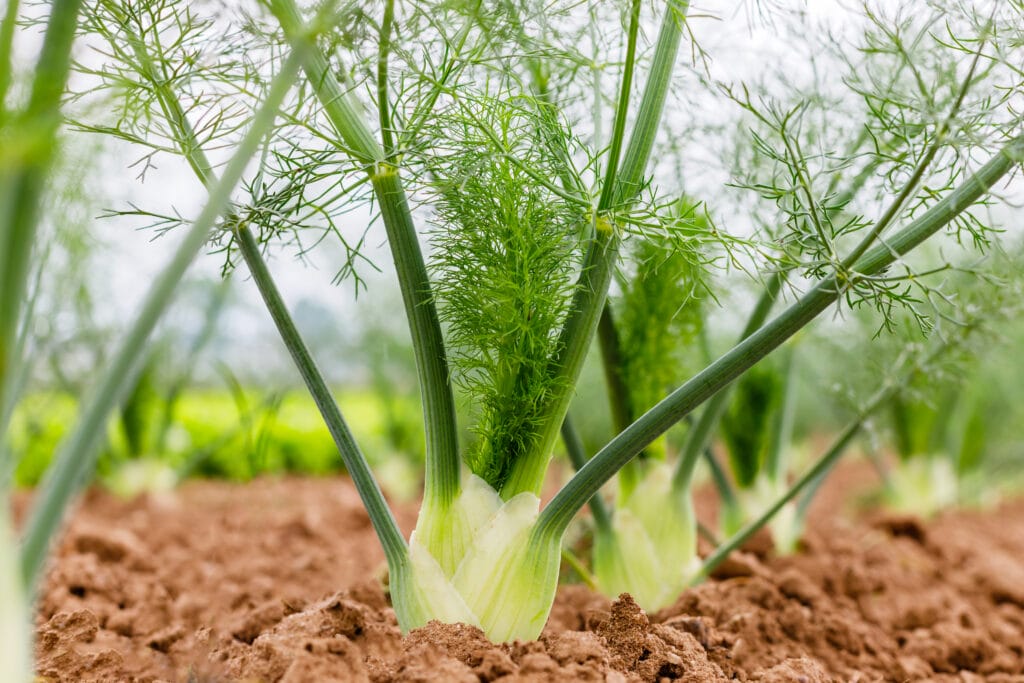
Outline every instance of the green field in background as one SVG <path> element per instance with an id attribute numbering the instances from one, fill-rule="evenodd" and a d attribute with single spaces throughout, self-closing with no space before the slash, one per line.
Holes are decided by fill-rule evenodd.
<path id="1" fill-rule="evenodd" d="M 343 470 L 341 459 L 313 401 L 303 392 L 295 391 L 273 397 L 255 392 L 246 392 L 242 398 L 225 390 L 194 390 L 182 395 L 175 405 L 162 450 L 130 454 L 121 420 L 111 419 L 98 469 L 100 477 L 108 475 L 124 462 L 141 457 L 157 460 L 182 476 L 220 477 L 243 481 L 265 473 L 323 474 Z M 422 457 L 418 405 L 411 399 L 398 399 L 387 405 L 370 390 L 347 390 L 336 395 L 349 426 L 371 462 L 380 463 L 390 460 L 400 444 L 402 459 L 414 462 Z M 41 479 L 59 442 L 74 423 L 78 404 L 70 394 L 43 392 L 26 396 L 13 416 L 9 441 L 17 466 L 14 480 L 19 487 L 34 486 Z M 146 411 L 146 442 L 153 442 L 164 404 L 157 402 Z"/>

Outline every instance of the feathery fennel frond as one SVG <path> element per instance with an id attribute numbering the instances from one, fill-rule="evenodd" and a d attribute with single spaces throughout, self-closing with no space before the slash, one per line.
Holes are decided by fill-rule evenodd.
<path id="1" fill-rule="evenodd" d="M 249 112 L 256 106 L 286 49 L 276 31 L 267 28 L 261 18 L 246 13 L 244 9 L 153 0 L 129 3 L 116 0 L 103 0 L 87 7 L 83 29 L 97 37 L 92 58 L 75 64 L 86 85 L 73 92 L 76 129 L 101 134 L 144 150 L 134 166 L 141 181 L 164 157 L 184 157 L 202 179 L 208 177 L 238 140 Z M 316 126 L 327 122 L 313 92 L 303 83 L 286 102 L 282 115 L 282 123 L 266 143 L 258 176 L 247 180 L 235 204 L 234 218 L 252 226 L 261 243 L 285 244 L 296 249 L 300 257 L 330 236 L 336 238 L 345 255 L 335 279 L 353 279 L 357 293 L 363 285 L 360 268 L 373 265 L 363 255 L 365 229 L 353 234 L 340 228 L 339 219 L 355 208 L 368 205 L 369 192 L 364 178 L 355 174 L 358 169 Z M 105 215 L 138 216 L 159 233 L 181 228 L 184 223 L 176 208 L 131 207 L 109 211 Z M 213 237 L 214 247 L 226 255 L 224 271 L 232 269 L 238 257 L 232 232 L 225 230 Z M 350 49 L 344 38 L 332 35 L 331 41 Z"/>
<path id="2" fill-rule="evenodd" d="M 628 387 L 631 415 L 639 415 L 649 409 L 699 364 L 697 342 L 702 329 L 708 291 L 707 257 L 702 238 L 709 228 L 709 221 L 701 206 L 693 204 L 684 199 L 679 202 L 672 220 L 687 224 L 691 239 L 682 238 L 681 230 L 632 238 L 627 243 L 627 264 L 619 273 L 620 294 L 613 302 L 622 356 L 622 371 Z"/>
<path id="3" fill-rule="evenodd" d="M 558 178 L 567 170 L 544 142 L 552 134 L 550 118 L 537 115 L 537 104 L 523 98 L 509 103 L 498 98 L 480 97 L 451 110 L 439 121 L 436 139 L 444 141 L 442 151 L 426 161 L 435 208 L 432 265 L 442 320 L 447 323 L 456 381 L 477 401 L 479 441 L 466 456 L 471 470 L 499 490 L 511 464 L 535 433 L 534 425 L 553 381 L 546 369 L 557 345 L 557 333 L 572 295 L 573 276 L 579 260 L 576 242 L 585 218 L 579 209 L 537 182 L 537 178 Z"/>

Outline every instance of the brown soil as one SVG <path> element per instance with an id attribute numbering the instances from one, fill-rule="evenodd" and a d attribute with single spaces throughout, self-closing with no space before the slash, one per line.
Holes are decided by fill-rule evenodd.
<path id="1" fill-rule="evenodd" d="M 92 492 L 72 520 L 39 600 L 37 656 L 40 677 L 48 681 L 279 681 L 283 683 L 349 681 L 763 681 L 1024 681 L 1024 501 L 986 512 L 957 512 L 928 523 L 882 516 L 853 522 L 836 512 L 852 481 L 864 481 L 864 472 L 852 471 L 826 491 L 802 552 L 788 559 L 765 556 L 757 542 L 728 562 L 709 583 L 686 592 L 672 607 L 648 616 L 627 596 L 613 602 L 577 585 L 561 588 L 547 628 L 539 641 L 495 646 L 473 627 L 432 624 L 402 639 L 381 585 L 383 559 L 367 518 L 348 480 L 264 480 L 245 485 L 192 481 L 170 496 L 123 501 Z M 404 530 L 414 522 L 408 505 L 398 515 Z"/>

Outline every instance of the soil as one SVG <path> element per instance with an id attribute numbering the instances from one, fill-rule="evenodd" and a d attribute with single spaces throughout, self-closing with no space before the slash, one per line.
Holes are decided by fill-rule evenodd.
<path id="1" fill-rule="evenodd" d="M 344 478 L 261 480 L 246 485 L 191 481 L 172 494 L 123 501 L 95 490 L 85 497 L 60 544 L 40 598 L 37 620 L 37 658 L 40 681 L 212 682 L 457 681 L 725 681 L 975 681 L 1024 682 L 1024 501 L 989 510 L 949 513 L 927 523 L 912 518 L 852 516 L 844 504 L 871 476 L 857 468 L 839 473 L 822 496 L 800 554 L 773 558 L 762 538 L 735 555 L 707 583 L 684 593 L 672 607 L 647 615 L 626 595 L 612 601 L 576 584 L 563 586 L 540 641 L 494 646 L 474 627 L 433 623 L 402 638 L 383 586 L 384 559 L 352 485 Z M 414 522 L 414 505 L 397 506 L 399 522 L 407 532 Z"/>

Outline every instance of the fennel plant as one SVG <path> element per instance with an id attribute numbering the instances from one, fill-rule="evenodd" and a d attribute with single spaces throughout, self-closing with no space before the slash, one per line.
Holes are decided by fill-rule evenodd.
<path id="1" fill-rule="evenodd" d="M 774 324 L 767 322 L 776 301 L 794 276 L 823 275 L 822 264 L 851 266 L 867 253 L 877 253 L 888 244 L 882 235 L 900 215 L 917 215 L 922 195 L 937 196 L 923 179 L 946 183 L 958 174 L 948 163 L 964 132 L 979 122 L 971 112 L 974 89 L 991 87 L 994 71 L 986 53 L 986 41 L 999 32 L 980 11 L 971 18 L 972 40 L 952 40 L 954 47 L 930 33 L 938 14 L 915 20 L 868 7 L 864 8 L 869 20 L 863 43 L 864 61 L 845 61 L 850 71 L 845 81 L 854 97 L 864 97 L 865 108 L 851 107 L 854 125 L 843 125 L 831 93 L 795 94 L 796 102 L 788 105 L 776 93 L 787 88 L 777 83 L 767 96 L 747 86 L 725 89 L 752 121 L 751 152 L 741 151 L 737 185 L 750 191 L 751 210 L 773 222 L 757 218 L 775 251 L 761 294 L 731 355 Z M 625 588 L 637 596 L 663 596 L 640 603 L 649 609 L 663 607 L 692 577 L 686 575 L 696 566 L 696 522 L 685 504 L 697 464 L 730 405 L 732 387 L 725 383 L 725 389 L 712 396 L 689 431 L 669 489 L 664 483 L 643 491 L 645 504 L 659 513 L 647 512 L 647 522 L 616 535 L 617 553 L 596 540 L 606 534 L 595 530 L 595 569 L 612 595 Z M 740 393 L 725 436 L 734 435 L 729 451 L 737 490 L 733 492 L 721 476 L 726 532 L 732 532 L 788 489 L 784 451 L 792 405 L 787 380 L 771 380 L 772 371 L 767 367 L 739 383 Z M 908 267 L 905 278 L 868 278 L 860 284 L 845 281 L 841 266 L 836 286 L 851 307 L 873 305 L 882 315 L 881 327 L 890 327 L 896 308 L 907 307 L 923 329 L 929 325 L 928 306 L 918 305 L 922 299 L 947 297 Z M 798 502 L 774 509 L 773 526 L 782 549 L 792 549 L 820 476 Z M 616 360 L 614 329 L 609 325 L 600 338 L 613 407 L 630 392 L 616 377 L 623 377 L 625 364 Z M 970 215 L 952 222 L 962 234 L 971 234 L 976 244 L 984 247 L 988 238 L 983 224 Z M 668 556 L 663 572 L 650 573 L 660 562 L 646 548 L 653 539 L 672 539 L 659 543 L 660 554 Z M 903 171 L 881 187 L 872 177 L 894 162 Z M 861 203 L 869 199 L 883 207 L 874 221 L 858 211 Z M 937 86 L 930 90 L 922 80 L 923 69 L 930 69 Z M 642 575 L 626 558 L 644 556 Z M 908 119 L 923 115 L 932 123 L 908 125 Z M 839 245 L 859 232 L 846 255 Z M 821 139 L 833 140 L 833 151 L 822 151 Z M 923 124 L 932 132 L 923 140 L 917 139 Z M 953 266 L 944 264 L 925 273 L 934 275 Z M 600 571 L 603 566 L 616 566 L 613 572 Z M 1006 49 L 991 45 L 997 55 Z M 680 554 L 665 553 L 665 546 Z"/>
<path id="2" fill-rule="evenodd" d="M 991 279 L 990 286 L 982 287 L 968 280 L 969 275 L 953 274 L 950 278 L 956 285 L 958 296 L 954 303 L 940 300 L 935 305 L 940 314 L 937 334 L 948 334 L 948 321 L 970 317 L 984 324 L 984 335 L 976 334 L 971 345 L 962 344 L 958 352 L 913 372 L 883 407 L 893 455 L 884 474 L 884 498 L 887 505 L 898 511 L 927 518 L 946 508 L 964 504 L 970 500 L 970 490 L 983 475 L 985 461 L 996 444 L 989 433 L 996 424 L 1007 419 L 1005 405 L 996 382 L 982 371 L 983 358 L 1004 354 L 1007 344 L 994 323 L 1009 321 L 1019 313 L 1019 251 L 1016 255 L 998 254 L 988 265 L 985 277 Z M 907 333 L 904 329 L 895 339 L 904 340 Z"/>
<path id="3" fill-rule="evenodd" d="M 594 39 L 594 24 L 581 27 L 576 3 L 386 2 L 372 11 L 346 1 L 301 6 L 293 0 L 268 0 L 211 18 L 176 3 L 103 0 L 90 6 L 85 26 L 104 44 L 102 64 L 86 73 L 107 88 L 80 94 L 119 102 L 123 116 L 82 115 L 78 126 L 140 146 L 145 155 L 177 155 L 189 166 L 200 188 L 221 188 L 226 172 L 213 161 L 286 53 L 299 54 L 304 77 L 283 105 L 282 126 L 262 136 L 261 156 L 221 224 L 221 245 L 232 265 L 244 262 L 303 380 L 313 395 L 381 540 L 389 567 L 391 598 L 405 632 L 434 619 L 479 625 L 493 641 L 537 638 L 556 591 L 564 535 L 576 516 L 617 473 L 709 398 L 677 463 L 640 468 L 628 500 L 604 522 L 635 521 L 611 545 L 608 563 L 633 587 L 632 572 L 655 587 L 655 602 L 668 600 L 722 556 L 697 565 L 691 484 L 695 465 L 724 407 L 727 386 L 835 304 L 875 306 L 886 320 L 897 307 L 914 304 L 904 287 L 920 279 L 905 257 L 923 242 L 951 228 L 985 241 L 990 228 L 973 212 L 1024 160 L 1024 136 L 1006 87 L 1019 82 L 1009 53 L 1014 13 L 1008 9 L 989 20 L 964 15 L 944 66 L 958 87 L 910 94 L 871 82 L 851 82 L 871 121 L 849 141 L 839 134 L 814 155 L 800 150 L 805 101 L 786 107 L 729 90 L 733 102 L 756 119 L 750 143 L 767 157 L 768 181 L 749 184 L 760 198 L 775 205 L 779 224 L 768 240 L 741 238 L 679 209 L 680 188 L 661 188 L 656 163 L 672 120 L 664 115 L 671 100 L 687 123 L 697 112 L 687 90 L 678 88 L 683 54 L 701 55 L 683 0 L 655 3 L 653 17 L 639 0 L 587 13 L 622 29 Z M 342 239 L 348 259 L 339 270 L 358 281 L 359 243 L 338 219 L 357 205 L 371 205 L 386 234 L 416 360 L 425 435 L 424 498 L 415 531 L 406 541 L 275 283 L 264 252 L 267 244 L 301 244 L 311 229 Z M 765 291 L 738 343 L 670 391 L 660 371 L 609 440 L 542 509 L 539 498 L 556 441 L 564 424 L 585 357 L 598 333 L 622 255 L 645 252 L 647 247 L 704 261 L 749 261 L 764 271 Z M 856 422 L 828 454 L 764 513 L 769 516 L 825 471 L 860 426 Z M 453 385 L 473 403 L 474 440 L 460 451 Z M 575 77 L 596 54 L 615 77 L 614 93 Z M 585 131 L 580 111 L 595 101 L 607 110 L 610 127 Z M 175 218 L 135 209 L 134 214 L 168 229 Z M 786 284 L 790 299 L 774 318 L 769 317 Z M 648 543 L 646 556 L 622 545 L 631 540 Z M 654 21 L 659 28 L 649 44 L 643 28 Z M 871 200 L 851 203 L 866 184 Z M 683 273 L 684 290 L 699 286 Z"/>

